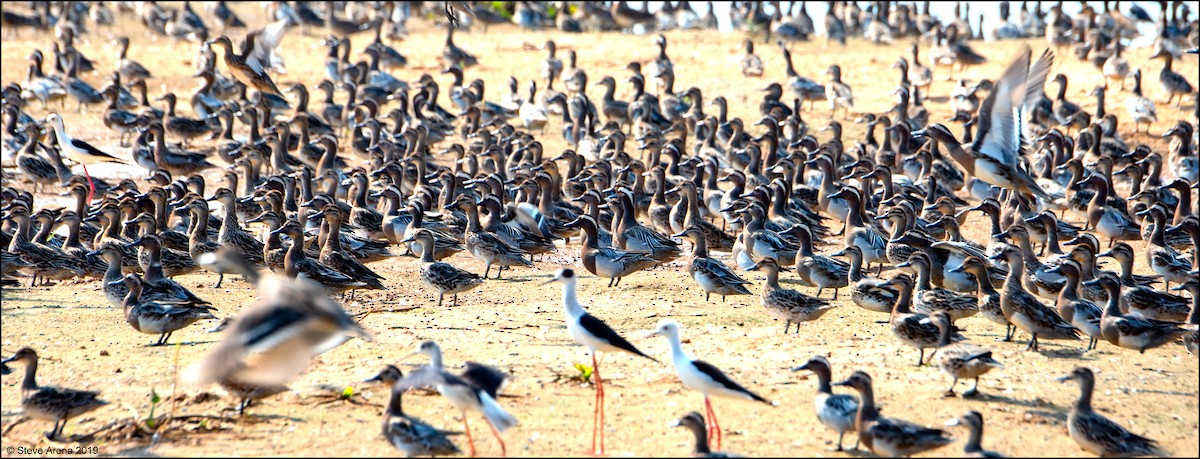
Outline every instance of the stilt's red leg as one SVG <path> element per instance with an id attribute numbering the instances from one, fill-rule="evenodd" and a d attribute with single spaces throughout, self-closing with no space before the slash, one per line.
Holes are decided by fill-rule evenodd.
<path id="1" fill-rule="evenodd" d="M 705 398 L 705 407 L 706 411 L 705 415 L 706 419 L 706 430 L 707 434 L 706 439 L 706 446 L 711 448 L 715 433 L 713 426 L 713 413 L 710 402 L 707 396 Z"/>
<path id="2" fill-rule="evenodd" d="M 599 364 L 594 352 L 592 356 L 593 364 L 593 377 L 595 378 L 596 390 L 596 406 L 594 412 L 594 421 L 598 420 L 598 422 L 594 422 L 593 439 L 592 451 L 594 455 L 603 455 L 605 451 L 604 433 L 604 392 L 602 380 L 599 371 Z M 596 450 L 596 445 L 597 429 L 598 432 L 600 448 Z"/>
<path id="3" fill-rule="evenodd" d="M 461 412 L 463 417 L 464 427 L 465 433 L 468 439 L 469 445 L 469 455 L 472 457 L 476 456 L 476 450 L 475 446 L 469 425 L 468 418 L 466 412 Z"/>
<path id="4" fill-rule="evenodd" d="M 717 447 L 718 451 L 722 449 L 722 443 L 723 437 L 719 422 L 712 407 L 709 399 L 706 395 L 705 401 L 707 410 L 709 411 L 711 419 L 711 423 L 715 432 Z"/>
<path id="5" fill-rule="evenodd" d="M 85 173 L 85 177 L 87 178 L 89 186 L 88 202 L 91 203 L 93 199 L 95 189 L 94 184 L 86 167 L 86 163 L 81 163 L 82 166 Z"/>
<path id="6" fill-rule="evenodd" d="M 506 458 L 506 446 L 502 437 L 499 431 L 489 422 L 488 424 L 497 440 L 499 441 L 501 448 L 501 456 Z"/>

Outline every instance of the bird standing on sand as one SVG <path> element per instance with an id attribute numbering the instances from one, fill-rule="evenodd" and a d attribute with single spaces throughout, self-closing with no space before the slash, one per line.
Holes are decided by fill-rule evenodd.
<path id="1" fill-rule="evenodd" d="M 658 363 L 658 361 L 639 350 L 605 323 L 586 312 L 578 301 L 576 291 L 577 277 L 573 269 L 562 269 L 547 283 L 557 281 L 563 284 L 563 300 L 569 332 L 575 341 L 588 347 L 592 358 L 596 392 L 593 433 L 592 450 L 596 455 L 604 455 L 604 434 L 603 430 L 604 416 L 604 391 L 596 356 L 598 352 L 614 352 L 623 351 L 649 359 Z M 599 431 L 600 447 L 596 448 L 597 431 Z"/>

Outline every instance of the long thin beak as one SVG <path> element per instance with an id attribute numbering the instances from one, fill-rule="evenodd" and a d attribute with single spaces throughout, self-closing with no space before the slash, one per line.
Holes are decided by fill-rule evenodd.
<path id="1" fill-rule="evenodd" d="M 540 283 L 539 285 L 545 285 L 553 283 L 561 279 L 558 275 L 546 281 Z"/>
<path id="2" fill-rule="evenodd" d="M 1057 378 L 1056 379 L 1057 381 L 1061 383 L 1061 382 L 1065 382 L 1073 379 L 1073 375 L 1069 375 Z"/>

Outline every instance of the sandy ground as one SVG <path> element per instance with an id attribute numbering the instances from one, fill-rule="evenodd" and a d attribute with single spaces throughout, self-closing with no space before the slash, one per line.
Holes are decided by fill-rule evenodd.
<path id="1" fill-rule="evenodd" d="M 573 243 L 531 269 L 520 269 L 460 297 L 461 306 L 435 308 L 436 298 L 416 278 L 417 259 L 399 258 L 370 265 L 387 278 L 388 291 L 363 293 L 346 309 L 359 315 L 374 341 L 354 340 L 324 355 L 282 395 L 252 406 L 246 418 L 175 421 L 155 440 L 126 426 L 149 415 L 152 390 L 164 397 L 155 414 L 222 416 L 235 402 L 215 387 L 175 386 L 176 369 L 200 360 L 220 336 L 205 333 L 206 322 L 176 333 L 171 347 L 146 347 L 155 337 L 134 333 L 103 296 L 99 282 L 3 290 L 3 354 L 31 345 L 43 356 L 38 382 L 99 391 L 113 404 L 69 423 L 68 435 L 101 432 L 89 445 L 111 455 L 395 455 L 379 434 L 379 423 L 388 391 L 359 382 L 411 352 L 421 340 L 440 341 L 449 366 L 472 360 L 499 367 L 514 376 L 501 401 L 521 422 L 505 435 L 510 454 L 543 456 L 588 454 L 593 388 L 575 379 L 575 363 L 590 363 L 585 350 L 566 333 L 558 285 L 540 285 L 560 267 L 577 264 L 578 246 Z M 948 378 L 935 368 L 914 368 L 915 350 L 900 347 L 879 315 L 856 307 L 843 295 L 839 309 L 785 337 L 753 296 L 703 302 L 703 293 L 686 275 L 686 265 L 678 263 L 627 277 L 620 288 L 606 289 L 604 280 L 584 274 L 579 295 L 590 310 L 656 358 L 670 362 L 664 338 L 640 339 L 663 317 L 683 323 L 686 350 L 718 366 L 779 406 L 724 399 L 713 402 L 726 433 L 725 450 L 747 455 L 829 455 L 836 435 L 818 423 L 811 407 L 816 379 L 787 371 L 817 354 L 829 356 L 837 379 L 858 368 L 872 374 L 884 413 L 935 426 L 970 409 L 982 412 L 987 422 L 984 446 L 1011 455 L 1077 456 L 1085 454 L 1067 436 L 1064 418 L 1078 388 L 1054 381 L 1075 367 L 1088 365 L 1098 373 L 1095 407 L 1133 431 L 1157 440 L 1174 456 L 1197 456 L 1197 361 L 1176 344 L 1139 354 L 1103 343 L 1097 351 L 1082 353 L 1083 343 L 1048 342 L 1041 353 L 1023 352 L 1025 335 L 1016 343 L 1000 343 L 1003 331 L 980 317 L 961 320 L 973 342 L 992 348 L 1007 367 L 984 378 L 978 399 L 943 398 Z M 703 411 L 702 396 L 682 388 L 670 365 L 617 354 L 604 359 L 610 456 L 682 456 L 692 449 L 691 435 L 667 424 L 689 411 Z M 456 42 L 479 56 L 482 65 L 467 71 L 467 78 L 484 78 L 490 100 L 505 94 L 507 77 L 536 78 L 544 52 L 524 49 L 554 37 L 561 50 L 575 49 L 592 82 L 610 74 L 623 81 L 625 63 L 652 60 L 656 53 L 651 37 L 521 31 L 511 27 L 495 27 L 488 33 L 458 33 Z M 739 69 L 741 34 L 671 32 L 669 52 L 679 75 L 676 90 L 698 85 L 708 98 L 726 95 L 733 115 L 756 120 L 760 89 L 771 81 L 786 81 L 779 49 L 759 44 L 768 72 L 763 80 L 744 80 Z M 898 76 L 891 66 L 908 45 L 878 46 L 854 39 L 846 48 L 825 49 L 820 41 L 792 46 L 799 73 L 817 79 L 831 63 L 839 63 L 856 94 L 856 112 L 880 112 L 890 107 Z M 152 69 L 151 98 L 168 89 L 190 96 L 196 44 L 145 36 L 140 25 L 127 21 L 122 26 L 135 42 L 129 55 Z M 322 73 L 321 33 L 293 29 L 282 47 L 290 73 L 276 78 L 282 84 L 302 81 L 313 88 Z M 444 33 L 412 20 L 409 40 L 395 45 L 410 58 L 410 67 L 395 73 L 409 82 L 428 72 L 445 85 L 451 81 L 437 70 Z M 46 446 L 47 423 L 30 421 L 8 428 L 20 417 L 19 374 L 2 380 L 3 446 Z M 236 314 L 255 293 L 241 280 L 227 280 L 222 289 L 213 289 L 214 276 L 202 274 L 177 278 L 226 314 Z M 420 393 L 406 397 L 405 410 L 438 426 L 461 430 L 462 418 L 445 399 Z M 49 52 L 49 38 L 26 34 L 3 43 L 3 82 L 24 81 L 25 58 L 34 47 Z M 70 102 L 64 113 L 70 133 L 122 154 L 116 137 L 95 120 L 99 109 L 81 116 Z M 1095 100 L 1086 95 L 1102 78 L 1094 68 L 1067 55 L 1056 70 L 1072 76 L 1068 97 L 1092 111 Z M 1180 111 L 1159 103 L 1160 122 L 1141 135 L 1124 124 L 1119 130 L 1130 143 L 1144 142 L 1165 153 L 1159 134 L 1192 112 L 1191 100 Z M 991 61 L 964 74 L 971 79 L 994 78 L 1022 43 L 975 44 Z M 78 48 L 109 70 L 117 52 L 108 43 L 121 29 L 103 29 L 84 38 Z M 1155 77 L 1162 63 L 1147 61 L 1148 49 L 1128 50 L 1129 60 L 1147 74 L 1146 95 L 1159 101 L 1166 98 Z M 928 105 L 936 121 L 949 117 L 948 93 L 954 85 L 938 73 Z M 469 416 L 481 455 L 499 455 L 499 447 L 475 413 Z M 822 103 L 804 115 L 814 130 L 829 121 L 828 107 Z M 543 140 L 549 153 L 564 148 L 554 119 Z M 1109 92 L 1108 111 L 1122 114 L 1126 93 Z M 449 260 L 465 269 L 482 271 L 482 265 L 467 255 Z M 975 219 L 964 229 L 969 237 L 986 238 L 986 228 Z M 1175 63 L 1183 74 L 1195 75 L 1195 58 Z M 862 126 L 845 122 L 847 140 L 861 136 Z M 961 443 L 930 454 L 954 456 L 960 453 Z M 62 201 L 57 196 L 39 195 L 39 206 Z M 363 33 L 353 38 L 356 51 L 371 38 Z M 98 87 L 107 72 L 83 76 Z M 355 394 L 349 402 L 335 398 L 347 387 Z M 763 276 L 749 272 L 756 295 Z M 143 175 L 132 170 L 109 172 L 114 177 Z M 49 114 L 34 103 L 30 108 L 35 117 Z M 628 97 L 631 89 L 622 84 L 617 97 Z M 423 358 L 408 358 L 406 364 L 424 364 Z M 1030 42 L 1040 52 L 1045 40 Z M 1148 272 L 1139 256 L 1138 272 Z"/>

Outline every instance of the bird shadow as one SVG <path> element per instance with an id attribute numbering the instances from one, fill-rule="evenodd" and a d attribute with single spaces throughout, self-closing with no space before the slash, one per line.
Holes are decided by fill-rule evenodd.
<path id="1" fill-rule="evenodd" d="M 987 402 L 996 402 L 1015 406 L 1019 406 L 1028 408 L 1053 409 L 1058 407 L 1056 405 L 1040 400 L 1027 400 L 1015 398 L 1003 395 L 980 392 L 980 393 L 968 397 L 963 395 L 964 400 L 980 401 Z"/>
<path id="2" fill-rule="evenodd" d="M 145 344 L 141 347 L 146 348 L 169 348 L 177 345 L 180 346 L 193 346 L 205 344 L 211 344 L 219 342 L 217 341 L 185 341 L 183 342 L 173 343 L 157 344 L 155 343 Z"/>
<path id="3" fill-rule="evenodd" d="M 1049 357 L 1080 360 L 1095 360 L 1095 358 L 1087 356 L 1087 351 L 1079 348 L 1062 348 L 1058 349 L 1038 351 L 1044 356 Z"/>

